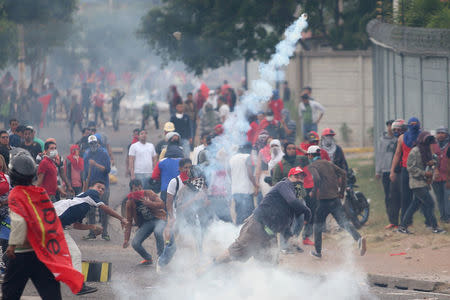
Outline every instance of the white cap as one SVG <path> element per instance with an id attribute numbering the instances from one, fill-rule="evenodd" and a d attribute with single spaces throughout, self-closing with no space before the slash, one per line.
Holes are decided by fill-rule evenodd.
<path id="1" fill-rule="evenodd" d="M 320 152 L 320 147 L 316 145 L 313 145 L 309 147 L 307 151 L 307 154 L 318 154 L 316 153 Z"/>
<path id="2" fill-rule="evenodd" d="M 97 142 L 98 142 L 97 137 L 94 135 L 90 135 L 88 138 L 88 143 Z"/>

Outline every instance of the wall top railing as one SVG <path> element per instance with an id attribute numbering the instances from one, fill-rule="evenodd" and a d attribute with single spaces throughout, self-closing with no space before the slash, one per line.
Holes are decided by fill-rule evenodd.
<path id="1" fill-rule="evenodd" d="M 409 27 L 394 25 L 382 22 L 375 19 L 369 22 L 366 28 L 371 41 L 375 44 L 382 47 L 391 49 L 396 52 L 415 55 L 434 56 L 445 56 L 450 57 L 450 29 L 435 29 L 427 28 Z"/>

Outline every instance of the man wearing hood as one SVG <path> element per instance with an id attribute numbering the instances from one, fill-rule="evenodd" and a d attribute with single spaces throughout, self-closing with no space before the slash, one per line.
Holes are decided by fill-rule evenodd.
<path id="1" fill-rule="evenodd" d="M 332 162 L 337 166 L 347 172 L 348 170 L 348 165 L 343 151 L 341 147 L 336 144 L 334 137 L 336 135 L 334 131 L 330 128 L 326 128 L 321 132 L 320 148 L 325 150 L 329 157 L 331 162 Z"/>
<path id="2" fill-rule="evenodd" d="M 389 201 L 386 206 L 389 223 L 384 229 L 394 229 L 398 228 L 399 222 L 399 217 L 401 205 L 401 180 L 400 176 L 396 176 L 395 181 L 390 181 L 389 188 Z M 394 137 L 395 141 L 393 146 L 395 150 L 397 147 L 398 139 L 406 130 L 406 125 L 404 119 L 398 119 L 393 122 L 391 127 Z M 400 174 L 402 169 L 400 161 L 394 168 L 394 173 Z M 393 163 L 391 160 L 391 164 Z"/>
<path id="3" fill-rule="evenodd" d="M 95 182 L 100 181 L 105 183 L 105 190 L 100 200 L 107 205 L 109 204 L 109 196 L 110 192 L 109 185 L 109 175 L 111 168 L 111 161 L 106 149 L 100 146 L 101 141 L 95 134 L 88 137 L 89 148 L 84 155 L 83 159 L 84 161 L 84 174 L 85 182 L 84 187 L 86 188 L 92 186 Z M 108 219 L 109 217 L 104 211 L 100 210 L 99 214 L 101 222 L 103 228 L 102 237 L 105 241 L 109 241 L 110 237 L 107 230 L 108 226 Z M 91 208 L 88 215 L 88 224 L 96 224 L 96 215 L 95 217 L 96 208 Z M 92 240 L 97 238 L 93 231 L 92 231 L 83 239 Z"/>
<path id="4" fill-rule="evenodd" d="M 386 211 L 389 212 L 390 196 L 390 180 L 389 178 L 391 166 L 392 161 L 395 150 L 395 145 L 396 139 L 393 133 L 392 128 L 392 124 L 395 120 L 390 120 L 386 122 L 387 130 L 380 138 L 378 144 L 376 151 L 375 160 L 376 158 L 375 175 L 377 180 L 383 179 L 382 180 L 385 196 L 385 201 Z"/>
<path id="5" fill-rule="evenodd" d="M 405 214 L 402 218 L 401 224 L 398 229 L 398 232 L 403 233 L 410 233 L 408 228 L 415 212 L 418 210 L 420 204 L 422 204 L 422 210 L 426 220 L 425 223 L 432 227 L 432 233 L 441 233 L 445 231 L 438 227 L 437 221 L 434 212 L 434 202 L 429 192 L 429 187 L 432 181 L 433 173 L 433 169 L 436 165 L 436 162 L 433 158 L 433 154 L 431 150 L 431 145 L 436 143 L 436 139 L 427 131 L 422 131 L 417 138 L 416 144 L 409 153 L 407 161 L 407 168 L 409 175 L 409 186 L 413 193 L 413 200 L 407 209 Z"/>
<path id="6" fill-rule="evenodd" d="M 165 203 L 167 196 L 167 189 L 170 181 L 174 178 L 179 175 L 179 162 L 183 157 L 183 149 L 179 146 L 180 136 L 177 132 L 169 132 L 166 136 L 168 143 L 166 150 L 164 154 L 164 158 L 158 162 L 154 169 L 152 173 L 152 179 L 156 180 L 161 182 L 161 192 L 160 197 Z"/>
<path id="7" fill-rule="evenodd" d="M 441 127 L 436 130 L 436 135 L 437 143 L 432 145 L 432 150 L 438 157 L 438 176 L 434 179 L 433 184 L 433 189 L 436 195 L 440 214 L 440 220 L 443 222 L 450 223 L 450 200 L 445 198 L 445 187 L 447 179 L 448 167 L 448 159 L 447 154 L 449 147 L 450 141 L 447 127 Z"/>
<path id="8" fill-rule="evenodd" d="M 412 201 L 413 196 L 409 184 L 409 176 L 407 168 L 407 162 L 410 151 L 415 146 L 417 138 L 421 132 L 420 127 L 420 123 L 418 119 L 413 117 L 408 120 L 408 125 L 407 123 L 408 130 L 398 138 L 396 150 L 394 156 L 391 167 L 390 174 L 390 178 L 391 182 L 396 180 L 397 173 L 395 171 L 395 167 L 401 162 L 401 175 L 400 179 L 401 183 L 401 219 L 403 220 L 407 210 L 410 205 Z M 407 220 L 408 225 L 412 225 L 412 219 Z"/>

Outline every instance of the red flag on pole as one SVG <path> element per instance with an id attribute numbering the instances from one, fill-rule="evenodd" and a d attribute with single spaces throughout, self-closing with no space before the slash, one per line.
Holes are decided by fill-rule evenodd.
<path id="1" fill-rule="evenodd" d="M 44 121 L 46 117 L 46 113 L 50 102 L 52 97 L 52 93 L 51 93 L 44 95 L 37 99 L 42 105 L 41 120 L 40 124 L 40 128 L 43 128 Z"/>

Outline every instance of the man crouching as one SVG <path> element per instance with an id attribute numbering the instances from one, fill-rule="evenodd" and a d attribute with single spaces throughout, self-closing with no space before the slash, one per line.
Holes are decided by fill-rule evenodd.
<path id="1" fill-rule="evenodd" d="M 225 253 L 215 259 L 215 264 L 226 263 L 235 260 L 245 262 L 251 257 L 263 262 L 272 263 L 277 264 L 279 250 L 277 246 L 276 234 L 285 232 L 291 225 L 295 217 L 304 214 L 306 222 L 310 219 L 311 213 L 310 209 L 301 202 L 301 200 L 296 196 L 302 194 L 302 184 L 305 173 L 300 167 L 296 167 L 289 170 L 288 177 L 276 184 L 266 195 L 250 217 L 246 219 L 238 238 L 231 245 Z"/>

